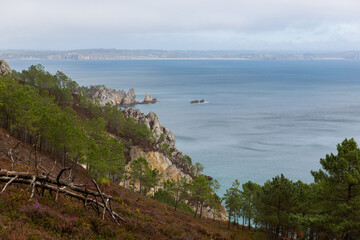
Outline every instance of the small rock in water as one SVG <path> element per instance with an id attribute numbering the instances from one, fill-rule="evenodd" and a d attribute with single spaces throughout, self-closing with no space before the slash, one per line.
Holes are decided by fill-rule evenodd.
<path id="1" fill-rule="evenodd" d="M 153 100 L 153 99 L 150 94 L 151 93 L 147 92 L 145 98 L 144 97 L 144 102 L 152 102 Z"/>
<path id="2" fill-rule="evenodd" d="M 203 99 L 199 100 L 194 100 L 190 102 L 191 104 L 198 103 L 203 103 L 206 101 Z"/>

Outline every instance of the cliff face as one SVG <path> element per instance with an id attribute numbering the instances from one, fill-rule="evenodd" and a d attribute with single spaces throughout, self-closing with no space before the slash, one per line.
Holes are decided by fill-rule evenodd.
<path id="1" fill-rule="evenodd" d="M 145 157 L 148 161 L 150 166 L 159 170 L 163 177 L 162 181 L 170 179 L 176 180 L 180 177 L 185 176 L 189 180 L 194 178 L 191 167 L 187 165 L 183 162 L 184 154 L 178 150 L 175 145 L 175 138 L 173 133 L 167 128 L 161 125 L 157 116 L 153 111 L 146 115 L 138 110 L 128 108 L 123 111 L 124 118 L 132 118 L 137 122 L 143 124 L 149 128 L 154 134 L 156 142 L 156 150 L 150 151 L 146 151 L 137 146 L 132 146 L 130 150 L 130 163 L 134 160 L 140 157 Z M 202 215 L 209 218 L 213 218 L 213 213 L 209 207 L 204 206 Z M 221 212 L 215 217 L 216 219 L 227 220 L 225 208 L 221 205 Z M 162 147 L 166 143 L 169 147 L 169 152 L 164 152 Z M 136 188 L 139 186 L 133 186 Z"/>
<path id="2" fill-rule="evenodd" d="M 131 108 L 127 108 L 122 111 L 125 118 L 132 118 L 136 122 L 144 125 L 153 132 L 155 140 L 155 149 L 149 150 L 145 150 L 138 146 L 131 146 L 129 153 L 130 158 L 128 163 L 127 170 L 129 170 L 130 163 L 140 157 L 146 158 L 152 168 L 158 170 L 162 175 L 161 181 L 164 181 L 172 179 L 176 180 L 180 177 L 185 177 L 189 180 L 193 179 L 195 176 L 194 170 L 192 164 L 188 165 L 184 159 L 184 154 L 177 149 L 174 134 L 167 128 L 161 125 L 157 116 L 153 111 L 148 114 L 141 113 L 143 112 Z M 127 95 L 124 90 L 112 90 L 105 87 L 92 87 L 90 90 L 90 95 L 93 99 L 97 99 L 101 105 L 105 105 L 107 103 L 114 105 L 126 105 L 137 104 L 134 90 L 132 88 Z M 213 218 L 213 214 L 210 208 L 206 206 L 204 206 L 202 215 L 209 218 Z M 227 220 L 225 209 L 222 207 L 220 214 L 215 217 L 217 219 Z M 139 189 L 138 183 L 131 187 L 128 182 L 123 182 L 122 185 L 129 188 Z M 147 101 L 154 101 L 148 93 L 143 103 Z"/>
<path id="3" fill-rule="evenodd" d="M 155 137 L 156 142 L 158 142 L 158 147 L 160 143 L 160 142 L 168 144 L 171 150 L 176 150 L 175 152 L 178 153 L 175 146 L 175 141 L 174 134 L 167 128 L 161 125 L 156 114 L 154 112 L 150 112 L 150 113 L 146 115 L 138 110 L 140 109 L 135 110 L 131 108 L 126 108 L 123 112 L 124 117 L 128 118 L 132 118 L 138 123 L 143 124 L 153 132 Z"/>
<path id="4" fill-rule="evenodd" d="M 98 100 L 100 105 L 104 106 L 106 103 L 110 103 L 110 104 L 115 106 L 124 105 L 130 105 L 135 104 L 137 103 L 136 98 L 135 90 L 133 88 L 128 91 L 128 93 L 127 93 L 123 90 L 116 90 L 107 88 L 103 86 L 92 86 L 89 91 L 90 98 Z"/>
<path id="5" fill-rule="evenodd" d="M 132 146 L 130 152 L 130 160 L 132 161 L 140 157 L 145 157 L 148 161 L 152 168 L 156 168 L 163 176 L 163 180 L 168 180 L 172 179 L 176 180 L 181 177 L 185 176 L 189 181 L 193 178 L 188 174 L 184 173 L 180 168 L 173 164 L 169 157 L 160 152 L 156 151 L 149 151 L 147 152 L 143 150 L 140 147 L 136 146 Z"/>
<path id="6" fill-rule="evenodd" d="M 161 173 L 163 177 L 162 177 L 161 181 L 164 181 L 172 179 L 176 180 L 181 177 L 185 176 L 188 180 L 192 180 L 194 178 L 188 174 L 183 172 L 183 170 L 175 165 L 172 158 L 167 156 L 160 152 L 156 151 L 145 151 L 141 149 L 141 148 L 137 146 L 133 146 L 130 151 L 130 164 L 126 167 L 129 171 L 129 166 L 132 161 L 140 157 L 144 157 L 148 160 L 149 164 L 153 169 L 155 168 Z M 220 212 L 216 214 L 215 218 L 220 220 L 227 221 L 226 210 L 221 204 Z M 207 218 L 213 218 L 213 212 L 211 208 L 207 206 L 203 206 L 202 215 Z M 135 183 L 135 186 L 130 186 L 123 182 L 122 186 L 139 190 L 139 185 Z"/>
<path id="7" fill-rule="evenodd" d="M 11 73 L 11 69 L 8 63 L 4 60 L 0 60 L 0 75 L 4 75 L 10 73 Z"/>

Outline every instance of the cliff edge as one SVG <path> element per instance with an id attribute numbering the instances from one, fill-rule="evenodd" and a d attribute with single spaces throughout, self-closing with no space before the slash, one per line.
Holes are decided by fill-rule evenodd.
<path id="1" fill-rule="evenodd" d="M 126 108 L 123 112 L 124 118 L 132 118 L 138 123 L 143 124 L 153 132 L 156 144 L 154 150 L 147 150 L 143 149 L 139 146 L 132 146 L 130 150 L 130 162 L 128 165 L 137 158 L 142 157 L 146 158 L 152 168 L 156 168 L 162 175 L 162 182 L 171 179 L 176 180 L 181 177 L 185 177 L 189 180 L 196 178 L 197 174 L 195 166 L 185 160 L 186 158 L 184 154 L 176 148 L 176 141 L 173 133 L 167 128 L 161 125 L 157 116 L 153 111 L 147 114 L 142 113 L 139 109 Z M 220 214 L 216 215 L 215 218 L 226 221 L 227 219 L 225 207 L 221 206 Z M 202 214 L 206 217 L 213 218 L 213 212 L 210 208 L 205 206 Z M 126 186 L 126 181 L 123 186 L 130 187 L 130 186 Z"/>

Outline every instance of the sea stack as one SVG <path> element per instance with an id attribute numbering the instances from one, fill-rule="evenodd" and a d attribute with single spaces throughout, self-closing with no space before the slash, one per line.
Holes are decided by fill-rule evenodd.
<path id="1" fill-rule="evenodd" d="M 151 93 L 147 92 L 145 97 L 144 100 L 145 104 L 147 102 L 152 102 L 153 100 L 153 99 L 150 94 Z"/>
<path id="2" fill-rule="evenodd" d="M 8 63 L 4 60 L 0 60 L 0 75 L 4 75 L 10 73 L 11 73 L 11 69 Z"/>

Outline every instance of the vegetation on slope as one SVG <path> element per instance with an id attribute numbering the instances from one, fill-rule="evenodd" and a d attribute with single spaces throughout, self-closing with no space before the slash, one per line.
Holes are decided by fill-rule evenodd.
<path id="1" fill-rule="evenodd" d="M 160 183 L 161 176 L 157 170 L 150 168 L 146 159 L 140 158 L 131 163 L 129 172 L 125 172 L 125 148 L 130 144 L 136 144 L 153 147 L 153 133 L 143 125 L 135 123 L 132 119 L 125 119 L 118 108 L 108 105 L 103 107 L 93 102 L 86 96 L 82 94 L 82 89 L 64 74 L 60 72 L 53 75 L 45 71 L 41 65 L 30 67 L 20 73 L 14 71 L 12 75 L 0 76 L 1 87 L 0 92 L 0 125 L 13 135 L 19 138 L 23 143 L 33 145 L 30 155 L 34 154 L 34 163 L 29 160 L 28 165 L 36 169 L 41 168 L 39 154 L 47 153 L 55 163 L 61 163 L 62 167 L 71 166 L 74 171 L 79 163 L 86 164 L 88 173 L 93 177 L 105 184 L 109 184 L 109 180 L 118 183 L 126 178 L 133 185 L 140 183 L 139 194 L 147 195 L 151 190 L 155 193 L 154 197 L 168 204 L 192 212 L 191 208 L 187 204 L 195 206 L 194 218 L 198 215 L 201 219 L 203 206 L 212 207 L 214 216 L 219 213 L 220 199 L 214 192 L 218 187 L 218 182 L 200 174 L 203 168 L 199 163 L 192 166 L 191 157 L 185 156 L 184 160 L 194 171 L 198 178 L 181 186 L 175 180 L 167 183 Z M 187 187 L 182 191 L 189 191 L 187 195 L 180 198 L 175 194 L 179 187 Z M 156 193 L 159 185 L 164 185 L 163 195 Z M 74 174 L 73 179 L 79 176 Z"/>
<path id="2" fill-rule="evenodd" d="M 242 217 L 244 227 L 246 218 L 249 229 L 253 226 L 267 230 L 274 239 L 282 238 L 319 239 L 360 239 L 360 150 L 354 139 L 345 139 L 337 148 L 338 153 L 329 155 L 320 160 L 323 169 L 311 172 L 315 179 L 315 183 L 307 184 L 300 181 L 294 182 L 281 175 L 267 181 L 261 186 L 250 181 L 242 185 L 242 190 L 239 182 L 235 180 L 231 188 L 226 191 L 225 198 L 225 203 L 229 216 L 229 228 L 230 226 L 230 219 L 236 222 Z"/>
<path id="3" fill-rule="evenodd" d="M 250 181 L 242 185 L 236 180 L 222 199 L 215 194 L 219 186 L 216 181 L 200 174 L 202 165 L 193 165 L 198 177 L 189 182 L 181 179 L 159 183 L 160 175 L 156 169 L 151 169 L 145 159 L 140 158 L 133 162 L 129 173 L 125 174 L 126 150 L 129 144 L 135 144 L 150 148 L 154 145 L 152 132 L 143 125 L 135 123 L 132 119 L 125 119 L 118 108 L 108 105 L 102 107 L 91 101 L 77 84 L 61 72 L 52 75 L 39 66 L 31 66 L 29 70 L 0 77 L 0 125 L 31 148 L 28 159 L 21 162 L 37 171 L 44 163 L 40 155 L 46 153 L 52 161 L 63 166 L 71 166 L 77 174 L 72 178 L 78 178 L 81 171 L 76 167 L 79 162 L 88 165 L 87 173 L 101 181 L 104 187 L 113 185 L 110 180 L 117 184 L 129 175 L 131 184 L 140 183 L 139 192 L 144 195 L 154 192 L 154 198 L 173 206 L 175 210 L 180 208 L 194 214 L 194 218 L 202 216 L 204 206 L 210 208 L 214 216 L 219 212 L 219 206 L 223 200 L 228 212 L 229 220 L 227 228 L 231 229 L 231 220 L 236 227 L 229 231 L 237 231 L 240 224 L 250 230 L 254 227 L 266 231 L 273 239 L 288 238 L 313 239 L 342 239 L 347 240 L 360 238 L 360 150 L 353 139 L 345 139 L 338 147 L 337 155 L 331 154 L 320 160 L 323 169 L 311 172 L 315 181 L 311 184 L 291 181 L 281 174 L 266 182 L 261 186 Z M 121 235 L 119 228 L 108 229 L 99 222 L 100 230 L 92 229 L 88 231 L 90 236 L 109 239 L 121 237 L 150 238 L 157 236 L 168 238 L 226 238 L 232 236 L 222 228 L 214 227 L 209 220 L 201 220 L 209 224 L 205 229 L 188 232 L 184 224 L 179 226 L 173 223 L 184 219 L 188 222 L 192 222 L 190 214 L 181 211 L 159 210 L 150 210 L 149 215 L 139 216 L 133 212 L 139 199 L 143 199 L 144 205 L 152 203 L 151 199 L 135 194 L 119 202 L 125 202 L 126 206 L 119 205 L 118 209 L 133 222 L 135 217 L 142 227 L 127 223 L 124 226 L 125 235 Z M 11 214 L 27 220 L 36 221 L 29 216 L 26 209 L 41 209 L 43 197 L 29 205 L 23 200 L 14 200 L 20 205 L 11 205 L 11 198 L 20 194 L 15 192 L 4 198 L 2 211 L 7 212 L 2 222 L 7 222 L 6 228 L 17 221 Z M 47 229 L 42 225 L 36 224 L 42 231 L 60 234 L 65 238 L 71 236 L 62 230 Z M 121 196 L 120 191 L 129 191 L 116 187 L 112 190 L 116 196 Z M 71 234 L 80 239 L 84 238 L 81 233 L 71 230 Z M 184 164 L 192 165 L 190 157 L 184 156 Z M 195 221 L 189 228 L 199 229 L 199 221 Z M 45 220 L 51 216 L 57 221 L 56 215 L 46 213 Z M 163 220 L 164 215 L 170 215 L 172 220 Z M 4 229 L 4 236 L 11 237 Z M 195 211 L 191 210 L 188 205 L 194 206 Z M 157 189 L 162 184 L 163 190 Z M 92 221 L 86 218 L 85 223 Z M 59 212 L 64 205 L 58 207 Z M 153 230 L 147 232 L 148 227 Z"/>
<path id="4" fill-rule="evenodd" d="M 0 239 L 8 240 L 43 239 L 51 240 L 60 239 L 98 239 L 154 239 L 158 240 L 167 239 L 264 239 L 262 233 L 235 229 L 228 231 L 225 223 L 210 219 L 194 219 L 192 214 L 180 210 L 174 211 L 174 208 L 113 183 L 101 184 L 101 190 L 113 197 L 112 209 L 126 220 L 120 222 L 120 227 L 111 221 L 108 214 L 102 220 L 102 214 L 98 215 L 89 205 L 85 207 L 83 203 L 65 195 L 59 195 L 58 201 L 55 201 L 55 194 L 46 190 L 41 195 L 41 187 L 37 189 L 33 198 L 30 198 L 30 192 L 26 191 L 29 185 L 12 183 L 0 196 Z M 17 160 L 13 167 L 16 171 L 23 171 L 36 172 L 40 175 L 49 173 L 44 169 L 53 169 L 49 176 L 56 176 L 62 168 L 62 163 L 58 162 L 54 166 L 54 161 L 49 155 L 39 152 L 38 157 L 41 161 L 38 169 L 34 169 L 34 153 L 30 154 L 33 148 L 31 145 L 22 143 L 12 152 Z M 18 139 L 9 136 L 9 132 L 0 128 L 0 146 L 1 152 L 0 165 L 2 169 L 11 169 L 11 159 L 5 153 L 17 145 Z M 74 184 L 91 186 L 91 178 L 84 168 L 77 168 Z M 64 174 L 63 179 L 71 179 L 71 175 Z"/>

